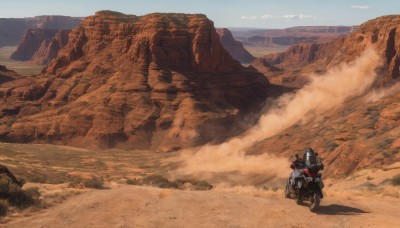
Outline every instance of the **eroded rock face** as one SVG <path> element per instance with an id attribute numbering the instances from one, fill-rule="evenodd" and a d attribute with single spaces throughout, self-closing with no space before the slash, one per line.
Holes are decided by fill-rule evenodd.
<path id="1" fill-rule="evenodd" d="M 221 43 L 223 46 L 229 53 L 233 58 L 241 62 L 242 63 L 250 63 L 256 58 L 253 56 L 244 48 L 242 43 L 234 39 L 231 32 L 228 29 L 224 28 L 222 29 L 217 29 L 217 31 L 220 37 L 221 41 Z"/>
<path id="2" fill-rule="evenodd" d="M 0 103 L 0 137 L 4 140 L 20 142 L 51 142 L 83 147 L 156 148 L 165 151 L 219 141 L 240 131 L 234 123 L 240 119 L 241 114 L 260 104 L 267 95 L 269 82 L 261 74 L 251 68 L 243 68 L 239 62 L 232 59 L 220 43 L 220 39 L 211 21 L 203 15 L 175 14 L 151 14 L 140 17 L 107 11 L 102 11 L 85 19 L 82 24 L 70 31 L 68 44 L 61 50 L 42 75 L 32 78 L 26 78 L 2 84 L 0 89 L 6 92 Z"/>
<path id="3" fill-rule="evenodd" d="M 400 41 L 400 16 L 396 15 L 394 16 L 384 16 L 367 22 L 361 25 L 357 31 L 347 36 L 328 43 L 306 44 L 300 44 L 290 47 L 286 52 L 282 53 L 268 55 L 263 58 L 268 62 L 280 68 L 285 69 L 285 71 L 276 76 L 283 78 L 292 78 L 291 84 L 295 87 L 301 87 L 306 81 L 307 74 L 317 72 L 323 72 L 333 66 L 338 65 L 343 62 L 349 62 L 354 60 L 362 54 L 367 48 L 374 48 L 383 58 L 385 62 L 382 71 L 383 72 L 382 83 L 387 83 L 395 79 L 399 78 L 399 64 L 400 48 L 398 44 Z M 284 81 L 281 83 L 285 85 Z"/>
<path id="4" fill-rule="evenodd" d="M 14 46 L 19 44 L 25 33 L 29 29 L 46 29 L 69 30 L 73 28 L 81 23 L 82 18 L 63 16 L 36 16 L 38 17 L 22 18 L 0 18 L 0 47 L 7 46 Z"/>
<path id="5" fill-rule="evenodd" d="M 12 53 L 11 58 L 16 60 L 25 61 L 31 60 L 34 55 L 38 55 L 36 56 L 42 55 L 45 57 L 50 42 L 57 43 L 57 44 L 62 42 L 54 42 L 55 39 L 53 39 L 57 33 L 61 33 L 61 31 L 52 29 L 28 29 L 25 33 L 23 38 L 16 51 Z M 53 59 L 60 48 L 58 47 L 55 54 L 53 54 Z M 64 45 L 67 43 L 64 39 Z"/>
<path id="6" fill-rule="evenodd" d="M 32 58 L 31 59 L 32 62 L 39 64 L 47 64 L 56 57 L 58 53 L 68 42 L 68 37 L 70 30 L 60 30 L 50 39 L 43 40 L 40 46 L 36 51 Z"/>

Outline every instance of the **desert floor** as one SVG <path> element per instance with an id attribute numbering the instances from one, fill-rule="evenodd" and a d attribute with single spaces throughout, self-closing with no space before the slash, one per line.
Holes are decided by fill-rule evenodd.
<path id="1" fill-rule="evenodd" d="M 327 196 L 322 202 L 319 212 L 315 213 L 310 212 L 307 203 L 302 206 L 297 205 L 293 199 L 285 199 L 281 191 L 273 192 L 222 192 L 217 190 L 205 191 L 184 191 L 135 186 L 115 185 L 109 190 L 93 190 L 71 197 L 63 203 L 48 209 L 37 212 L 28 217 L 23 217 L 10 222 L 4 227 L 311 227 L 400 227 L 398 207 L 400 199 L 389 197 L 358 197 L 351 199 L 344 196 Z"/>

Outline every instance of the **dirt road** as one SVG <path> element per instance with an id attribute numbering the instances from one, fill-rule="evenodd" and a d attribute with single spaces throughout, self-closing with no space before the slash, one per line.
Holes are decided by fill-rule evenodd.
<path id="1" fill-rule="evenodd" d="M 326 197 L 322 202 L 321 208 L 317 214 L 310 212 L 308 206 L 297 206 L 293 200 L 283 198 L 280 192 L 270 192 L 266 195 L 250 193 L 243 194 L 214 191 L 184 191 L 121 185 L 108 190 L 95 190 L 72 197 L 62 204 L 36 213 L 30 217 L 11 222 L 5 227 L 156 227 L 311 227 L 400 227 L 398 207 L 400 199 L 394 198 L 379 198 L 350 200 L 330 197 Z"/>

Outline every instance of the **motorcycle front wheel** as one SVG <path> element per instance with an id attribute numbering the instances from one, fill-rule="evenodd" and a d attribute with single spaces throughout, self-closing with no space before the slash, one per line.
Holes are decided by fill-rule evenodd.
<path id="1" fill-rule="evenodd" d="M 320 198 L 319 194 L 315 193 L 313 193 L 312 197 L 310 199 L 310 210 L 311 212 L 315 212 L 319 206 L 320 204 Z"/>
<path id="2" fill-rule="evenodd" d="M 290 190 L 290 185 L 289 181 L 288 181 L 285 188 L 285 198 L 290 198 L 291 195 Z"/>

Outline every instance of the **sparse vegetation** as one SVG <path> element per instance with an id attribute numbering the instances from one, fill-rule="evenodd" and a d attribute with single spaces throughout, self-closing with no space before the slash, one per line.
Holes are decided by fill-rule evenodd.
<path id="1" fill-rule="evenodd" d="M 91 179 L 85 179 L 79 176 L 76 176 L 72 178 L 72 179 L 69 183 L 69 187 L 76 188 L 81 188 L 85 187 L 86 188 L 103 189 L 105 188 L 104 184 L 104 180 L 102 178 L 94 176 L 93 175 Z"/>
<path id="2" fill-rule="evenodd" d="M 203 180 L 201 181 L 192 180 L 186 179 L 181 179 L 176 181 L 180 187 L 188 183 L 192 186 L 194 190 L 208 190 L 212 189 L 213 186 L 207 182 Z"/>
<path id="3" fill-rule="evenodd" d="M 400 186 L 400 174 L 398 174 L 394 176 L 391 180 L 391 182 L 393 186 Z"/>
<path id="4" fill-rule="evenodd" d="M 364 138 L 369 139 L 373 137 L 374 135 L 375 137 L 376 132 L 375 131 L 371 131 L 367 133 L 364 135 Z"/>
<path id="5" fill-rule="evenodd" d="M 327 143 L 326 141 L 325 147 L 328 151 L 332 151 L 336 149 L 339 145 L 334 141 L 328 141 Z"/>
<path id="6" fill-rule="evenodd" d="M 9 118 L 6 124 L 9 128 L 16 120 L 18 118 L 16 116 L 12 116 L 14 117 Z"/>
<path id="7" fill-rule="evenodd" d="M 188 186 L 194 190 L 208 190 L 212 189 L 212 185 L 205 181 L 201 181 L 186 179 L 179 179 L 174 181 L 170 181 L 164 177 L 160 175 L 154 174 L 156 175 L 151 175 L 146 177 L 142 179 L 127 179 L 126 183 L 132 185 L 148 185 L 155 186 L 160 188 L 164 188 L 183 189 L 187 186 Z"/>
<path id="8" fill-rule="evenodd" d="M 29 207 L 33 205 L 39 205 L 40 203 L 39 196 L 40 198 L 40 193 L 38 188 L 28 188 L 30 189 L 14 191 L 10 193 L 8 200 L 10 204 L 10 205 L 15 206 L 21 209 L 24 209 Z"/>
<path id="9" fill-rule="evenodd" d="M 160 175 L 151 175 L 142 179 L 142 184 L 156 186 L 160 188 L 178 188 L 178 184 L 175 182 L 171 182 L 167 179 L 163 177 Z"/>
<path id="10" fill-rule="evenodd" d="M 381 140 L 376 143 L 376 147 L 380 150 L 383 151 L 389 148 L 389 147 L 392 143 L 394 140 L 395 139 L 387 138 L 382 140 Z"/>
<path id="11" fill-rule="evenodd" d="M 68 185 L 70 187 L 74 188 L 78 188 L 83 187 L 83 178 L 80 177 L 80 176 L 76 176 L 72 178 Z"/>
<path id="12" fill-rule="evenodd" d="M 86 188 L 102 189 L 106 188 L 104 186 L 104 182 L 102 178 L 97 177 L 93 176 L 92 178 L 88 180 L 84 180 L 84 182 L 83 183 Z"/>
<path id="13" fill-rule="evenodd" d="M 115 92 L 117 90 L 116 85 L 117 84 L 112 84 L 110 88 L 109 87 L 109 92 Z"/>
<path id="14" fill-rule="evenodd" d="M 15 183 L 10 179 L 10 178 L 2 176 L 0 178 L 0 198 L 7 201 L 9 205 L 14 206 L 21 209 L 24 209 L 34 205 L 39 205 L 40 203 L 40 193 L 38 188 L 29 188 L 25 190 L 21 189 L 21 187 Z M 2 207 L 5 207 L 5 204 L 3 203 Z"/>

